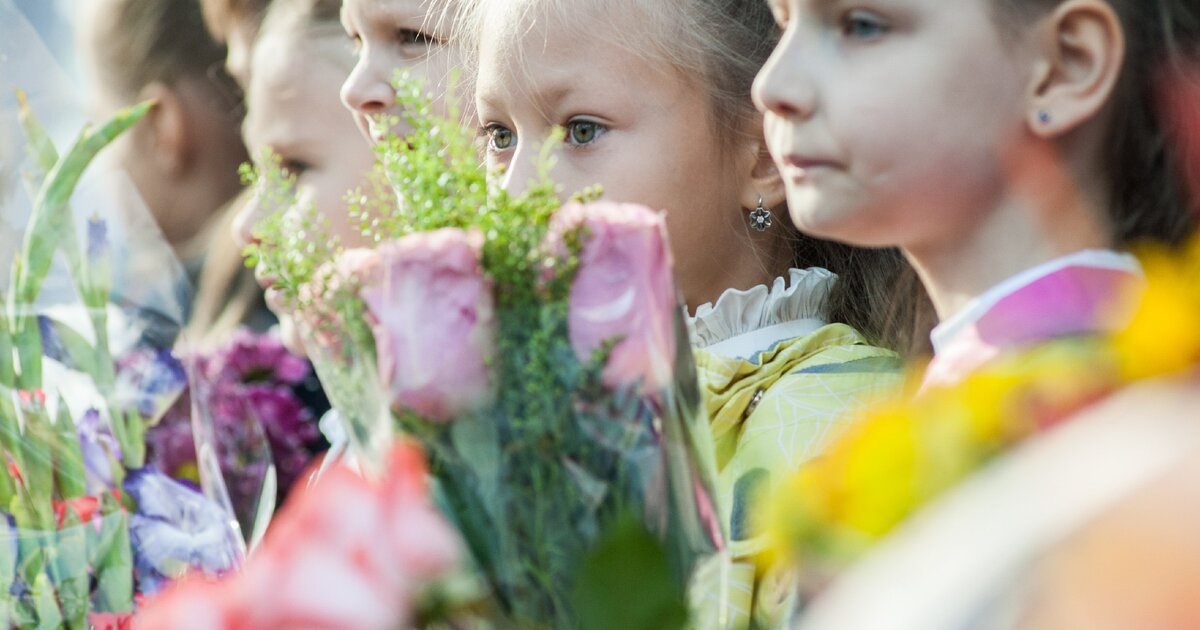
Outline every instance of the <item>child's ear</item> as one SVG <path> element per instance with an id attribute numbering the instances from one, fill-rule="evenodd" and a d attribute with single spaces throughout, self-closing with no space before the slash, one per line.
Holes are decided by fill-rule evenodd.
<path id="1" fill-rule="evenodd" d="M 160 83 L 150 83 L 139 92 L 138 101 L 153 100 L 154 104 L 144 121 L 148 128 L 142 150 L 149 151 L 163 173 L 173 178 L 182 176 L 189 165 L 192 139 L 190 135 L 187 122 L 188 116 L 187 108 L 183 98 L 175 89 Z"/>
<path id="2" fill-rule="evenodd" d="M 741 195 L 741 204 L 744 208 L 753 209 L 757 207 L 760 197 L 765 208 L 774 208 L 786 202 L 786 188 L 782 177 L 769 151 L 759 124 L 758 131 L 750 148 L 752 154 L 749 174 Z"/>
<path id="3" fill-rule="evenodd" d="M 1120 21 L 1111 5 L 1104 0 L 1069 0 L 1062 3 L 1040 22 L 1039 52 L 1026 115 L 1027 123 L 1036 135 L 1048 138 L 1065 134 L 1097 116 L 1111 98 L 1122 67 L 1125 55 L 1125 37 Z"/>

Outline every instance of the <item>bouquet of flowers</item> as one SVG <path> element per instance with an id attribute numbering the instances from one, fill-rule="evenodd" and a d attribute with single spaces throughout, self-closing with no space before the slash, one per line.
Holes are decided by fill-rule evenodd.
<path id="1" fill-rule="evenodd" d="M 356 630 L 387 630 L 410 627 L 445 618 L 447 599 L 456 600 L 453 570 L 458 567 L 462 553 L 459 539 L 430 502 L 426 481 L 427 470 L 421 452 L 411 444 L 397 443 L 387 456 L 379 480 L 369 480 L 344 466 L 334 466 L 311 486 L 300 489 L 282 510 L 259 550 L 249 558 L 243 571 L 214 582 L 204 578 L 186 579 L 148 603 L 137 617 L 137 627 L 144 630 L 216 630 L 244 628 L 259 630 L 290 630 L 296 628 L 352 628 Z"/>
<path id="2" fill-rule="evenodd" d="M 194 375 L 192 388 L 184 393 L 158 424 L 146 432 L 148 461 L 173 478 L 199 487 L 201 481 L 192 421 L 194 415 L 206 416 L 211 425 L 219 467 L 232 503 L 232 509 L 249 541 L 257 540 L 274 510 L 301 476 L 323 444 L 315 416 L 326 408 L 308 360 L 290 353 L 276 336 L 241 330 L 219 348 L 193 353 L 187 359 Z"/>
<path id="3" fill-rule="evenodd" d="M 390 433 L 393 422 L 426 448 L 446 513 L 458 528 L 510 625 L 579 627 L 573 594 L 586 554 L 625 517 L 633 516 L 664 542 L 675 583 L 682 587 L 699 559 L 720 549 L 723 539 L 711 498 L 711 449 L 676 291 L 662 216 L 644 207 L 598 202 L 592 190 L 564 207 L 547 175 L 550 163 L 547 150 L 540 184 L 518 198 L 488 184 L 466 131 L 457 123 L 437 118 L 418 84 L 398 81 L 411 132 L 380 147 L 384 196 L 355 194 L 352 209 L 377 247 L 320 253 L 321 265 L 310 258 L 319 222 L 280 215 L 262 225 L 255 256 L 290 293 L 307 329 L 307 345 L 334 404 L 351 424 L 369 471 L 377 432 Z M 266 172 L 259 183 L 287 181 L 284 174 Z"/>
<path id="4" fill-rule="evenodd" d="M 224 511 L 200 494 L 180 485 L 146 464 L 143 432 L 159 419 L 185 386 L 185 372 L 168 351 L 153 347 L 170 317 L 113 289 L 115 273 L 122 261 L 115 259 L 112 233 L 121 227 L 102 218 L 98 209 L 88 221 L 82 245 L 69 201 L 92 157 L 149 111 L 148 102 L 124 111 L 97 128 L 88 128 L 62 157 L 20 94 L 20 119 L 32 150 L 31 182 L 41 180 L 0 311 L 0 462 L 8 472 L 0 477 L 0 627 L 76 628 L 109 627 L 129 618 L 139 598 L 191 567 L 216 574 L 234 569 L 242 556 L 235 529 Z M 64 303 L 42 293 L 49 279 L 70 287 L 75 295 Z M 66 261 L 67 280 L 51 272 L 56 253 Z"/>

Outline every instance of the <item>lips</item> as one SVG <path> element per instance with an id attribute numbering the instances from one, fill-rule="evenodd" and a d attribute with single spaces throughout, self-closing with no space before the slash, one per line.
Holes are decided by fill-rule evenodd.
<path id="1" fill-rule="evenodd" d="M 836 161 L 829 159 L 798 153 L 789 153 L 784 156 L 782 160 L 784 175 L 792 180 L 806 180 L 816 174 L 840 167 Z"/>
<path id="2" fill-rule="evenodd" d="M 812 157 L 800 154 L 792 154 L 785 155 L 784 162 L 788 167 L 805 170 L 811 170 L 821 168 L 832 168 L 838 166 L 835 161 L 828 159 Z"/>

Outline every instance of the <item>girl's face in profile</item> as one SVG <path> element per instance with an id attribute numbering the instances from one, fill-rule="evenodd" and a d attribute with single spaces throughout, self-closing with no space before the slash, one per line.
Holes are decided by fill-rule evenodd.
<path id="1" fill-rule="evenodd" d="M 251 154 L 257 159 L 267 150 L 279 156 L 282 165 L 295 179 L 294 204 L 283 212 L 316 212 L 326 220 L 330 234 L 347 247 L 365 244 L 365 238 L 351 222 L 345 199 L 347 192 L 364 184 L 375 157 L 358 134 L 352 117 L 341 105 L 337 92 L 347 68 L 353 60 L 340 36 L 306 36 L 285 32 L 277 33 L 265 32 L 256 44 L 247 94 L 248 113 L 242 130 Z M 281 210 L 252 198 L 241 211 L 235 222 L 235 236 L 243 245 L 252 242 L 254 225 L 269 212 Z M 257 278 L 266 291 L 268 304 L 288 329 L 288 313 L 271 287 L 274 280 L 259 273 Z M 298 347 L 294 340 L 287 340 L 293 348 Z"/>
<path id="2" fill-rule="evenodd" d="M 766 116 L 765 128 L 770 150 L 786 182 L 790 212 L 797 227 L 814 235 L 869 246 L 897 245 L 913 250 L 960 238 L 1003 200 L 1007 165 L 1024 132 L 1030 64 L 1023 56 L 1021 43 L 997 28 L 992 0 L 892 0 L 864 5 L 813 0 L 770 0 L 783 38 L 756 81 L 754 96 Z"/>
<path id="3" fill-rule="evenodd" d="M 605 200 L 639 203 L 665 211 L 680 285 L 688 304 L 694 307 L 711 300 L 731 284 L 722 272 L 728 260 L 721 260 L 735 229 L 744 225 L 740 210 L 754 193 L 743 190 L 755 156 L 747 149 L 744 156 L 725 150 L 713 131 L 709 93 L 695 82 L 685 80 L 675 68 L 615 44 L 611 29 L 648 29 L 630 17 L 604 15 L 586 23 L 600 26 L 588 30 L 553 28 L 538 20 L 519 30 L 519 41 L 502 41 L 506 35 L 490 28 L 504 20 L 505 5 L 498 2 L 490 11 L 482 34 L 476 108 L 489 168 L 505 167 L 503 186 L 512 193 L 522 191 L 536 175 L 537 159 L 552 130 L 560 126 L 567 134 L 550 175 L 566 197 L 592 185 L 602 185 Z M 579 9 L 581 18 L 596 18 L 602 12 Z"/>
<path id="4" fill-rule="evenodd" d="M 449 35 L 430 13 L 429 0 L 345 0 L 342 9 L 342 21 L 346 34 L 352 39 L 358 62 L 341 88 L 342 103 L 353 112 L 358 128 L 371 143 L 378 143 L 391 131 L 404 135 L 404 124 L 392 84 L 398 70 L 403 70 L 426 81 L 428 91 L 440 96 L 435 104 L 437 114 L 446 114 L 445 99 L 450 88 L 451 72 L 460 59 L 454 48 L 447 45 Z M 400 126 L 391 130 L 381 116 L 387 117 Z"/>

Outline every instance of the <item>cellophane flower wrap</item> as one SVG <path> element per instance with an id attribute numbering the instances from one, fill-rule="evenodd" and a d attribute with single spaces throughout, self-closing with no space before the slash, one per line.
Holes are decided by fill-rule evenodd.
<path id="1" fill-rule="evenodd" d="M 148 461 L 172 477 L 196 487 L 202 485 L 201 472 L 203 465 L 223 479 L 233 511 L 249 544 L 259 541 L 274 512 L 300 478 L 324 444 L 317 423 L 317 415 L 328 408 L 308 360 L 289 352 L 276 334 L 242 329 L 215 347 L 194 348 L 181 358 L 191 368 L 191 385 L 146 436 Z M 211 436 L 212 441 L 201 440 L 198 454 L 196 434 Z"/>
<path id="2" fill-rule="evenodd" d="M 658 537 L 669 574 L 681 592 L 698 562 L 722 547 L 722 535 L 712 503 L 712 462 L 706 422 L 699 414 L 699 390 L 672 273 L 672 261 L 661 214 L 641 206 L 597 201 L 598 193 L 590 190 L 564 206 L 548 176 L 550 149 L 543 153 L 541 182 L 517 198 L 488 183 L 465 129 L 431 115 L 428 100 L 413 81 L 397 80 L 411 133 L 383 144 L 378 151 L 384 178 L 371 193 L 355 192 L 351 209 L 377 246 L 336 252 L 333 265 L 316 266 L 296 291 L 300 309 L 313 305 L 336 335 L 310 335 L 308 344 L 333 344 L 341 357 L 349 343 L 358 364 L 332 368 L 344 383 L 365 374 L 399 430 L 417 440 L 427 452 L 444 511 L 460 531 L 473 560 L 491 588 L 503 626 L 579 628 L 579 585 L 590 552 L 624 519 L 632 518 Z M 288 266 L 305 244 L 290 240 L 286 221 L 276 220 L 260 232 L 259 258 Z"/>
<path id="3" fill-rule="evenodd" d="M 138 616 L 136 626 L 143 630 L 230 630 L 248 628 L 256 630 L 291 630 L 301 628 L 341 628 L 359 630 L 393 630 L 397 628 L 424 627 L 426 622 L 442 621 L 446 601 L 454 598 L 453 576 L 463 553 L 459 539 L 430 501 L 424 457 L 415 445 L 397 441 L 381 467 L 378 479 L 368 479 L 344 465 L 334 465 L 310 486 L 299 488 L 282 510 L 259 550 L 250 556 L 243 571 L 220 580 L 186 579 L 150 602 Z M 432 627 L 474 627 L 452 624 Z"/>
<path id="4" fill-rule="evenodd" d="M 114 173 L 83 174 L 97 153 L 149 111 L 149 103 L 121 111 L 105 124 L 86 128 L 61 156 L 48 130 L 39 122 L 23 92 L 0 103 L 0 124 L 16 124 L 19 133 L 0 138 L 0 151 L 22 167 L 29 196 L 17 195 L 7 172 L 0 175 L 0 242 L 17 243 L 0 287 L 0 464 L 6 469 L 0 476 L 0 628 L 108 628 L 127 623 L 139 600 L 191 568 L 216 575 L 236 568 L 242 554 L 230 516 L 202 494 L 177 484 L 145 462 L 144 431 L 159 420 L 186 384 L 185 370 L 168 350 L 183 317 L 179 288 L 172 281 L 169 250 L 141 207 L 111 207 L 113 185 L 129 182 Z M 8 3 L 0 3 L 8 45 L 22 42 L 35 52 L 33 32 Z M 32 52 L 30 58 L 0 54 L 0 75 L 22 76 L 17 65 L 40 62 Z M 147 266 L 157 270 L 153 278 L 142 275 Z"/>

